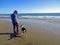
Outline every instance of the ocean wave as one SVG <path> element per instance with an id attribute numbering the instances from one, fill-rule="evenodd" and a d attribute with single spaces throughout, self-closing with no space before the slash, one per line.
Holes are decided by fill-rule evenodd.
<path id="1" fill-rule="evenodd" d="M 10 16 L 0 16 L 0 18 L 10 18 Z"/>
<path id="2" fill-rule="evenodd" d="M 20 18 L 27 18 L 25 19 L 29 18 L 27 19 L 34 18 L 34 19 L 37 18 L 47 18 L 45 19 L 50 18 L 60 18 L 60 16 L 17 16 Z M 10 16 L 0 16 L 0 18 L 10 18 Z"/>
<path id="3" fill-rule="evenodd" d="M 60 18 L 60 16 L 20 16 L 23 18 Z"/>

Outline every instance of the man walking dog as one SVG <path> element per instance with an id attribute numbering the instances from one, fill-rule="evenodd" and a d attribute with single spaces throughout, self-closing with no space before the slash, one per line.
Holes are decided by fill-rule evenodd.
<path id="1" fill-rule="evenodd" d="M 11 19 L 13 26 L 14 35 L 16 36 L 18 33 L 19 32 L 18 29 L 19 24 L 17 16 L 18 13 L 16 9 L 13 13 L 12 15 L 11 13 Z"/>

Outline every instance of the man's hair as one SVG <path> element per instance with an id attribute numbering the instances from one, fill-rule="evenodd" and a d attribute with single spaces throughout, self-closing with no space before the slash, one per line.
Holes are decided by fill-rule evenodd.
<path id="1" fill-rule="evenodd" d="M 18 13 L 16 9 L 13 13 L 17 14 Z"/>

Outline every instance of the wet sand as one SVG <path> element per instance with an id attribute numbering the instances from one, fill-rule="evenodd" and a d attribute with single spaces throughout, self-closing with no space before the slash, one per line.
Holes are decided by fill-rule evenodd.
<path id="1" fill-rule="evenodd" d="M 4 20 L 0 20 L 0 45 L 60 45 L 60 23 L 55 22 L 57 23 L 54 22 L 56 21 L 52 21 L 38 20 L 33 20 L 27 19 L 23 19 L 19 21 L 24 25 L 24 26 L 27 30 L 27 32 L 22 36 L 24 37 L 14 37 L 10 40 L 9 41 L 10 35 L 10 34 L 12 31 L 13 33 L 12 28 L 11 22 Z M 19 35 L 20 35 L 20 34 L 19 33 Z"/>

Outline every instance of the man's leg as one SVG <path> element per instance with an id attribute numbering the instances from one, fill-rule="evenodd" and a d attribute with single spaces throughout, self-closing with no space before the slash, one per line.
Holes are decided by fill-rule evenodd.
<path id="1" fill-rule="evenodd" d="M 16 27 L 14 22 L 13 24 L 13 28 L 14 34 L 16 34 L 15 27 Z"/>
<path id="2" fill-rule="evenodd" d="M 17 35 L 18 33 L 18 24 L 17 26 Z"/>
<path id="3" fill-rule="evenodd" d="M 16 29 L 18 35 L 18 24 L 16 22 Z"/>

